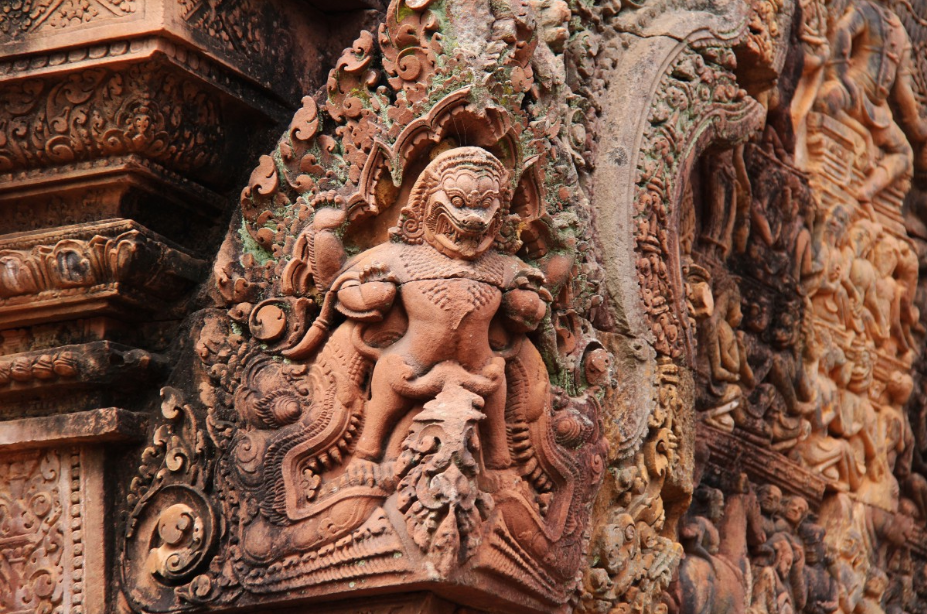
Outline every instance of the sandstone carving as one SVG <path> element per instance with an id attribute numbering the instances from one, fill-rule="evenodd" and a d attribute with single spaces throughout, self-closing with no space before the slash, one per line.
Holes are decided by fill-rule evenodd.
<path id="1" fill-rule="evenodd" d="M 478 4 L 498 25 L 461 44 L 490 45 L 479 65 L 460 47 L 451 64 L 436 61 L 446 34 L 459 25 L 444 23 L 430 4 L 395 2 L 376 38 L 365 31 L 330 73 L 325 105 L 307 97 L 273 156 L 263 158 L 242 195 L 242 240 L 230 234 L 216 268 L 216 282 L 227 309 L 205 314 L 196 342 L 205 425 L 189 410 L 191 429 L 180 439 L 193 455 L 201 444 L 212 451 L 217 477 L 212 483 L 165 457 L 171 482 L 139 482 L 138 501 L 126 539 L 124 579 L 133 608 L 166 612 L 206 602 L 254 603 L 264 594 L 330 595 L 357 585 L 392 587 L 415 578 L 445 592 L 460 584 L 513 601 L 541 610 L 568 607 L 589 538 L 588 516 L 605 468 L 600 403 L 613 382 L 612 360 L 590 323 L 597 267 L 592 250 L 578 251 L 587 214 L 578 186 L 550 189 L 547 182 L 564 173 L 562 152 L 538 106 L 539 123 L 526 133 L 517 100 L 532 95 L 532 62 L 543 62 L 520 42 L 531 33 L 526 16 Z M 227 534 L 218 537 L 215 516 L 227 518 Z M 517 89 L 515 99 L 502 88 L 503 77 Z"/>
<path id="2" fill-rule="evenodd" d="M 920 273 L 927 265 L 927 0 L 599 0 L 23 0 L 0 4 L 0 610 L 17 614 L 156 614 L 300 611 L 442 614 L 927 614 L 927 293 Z"/>

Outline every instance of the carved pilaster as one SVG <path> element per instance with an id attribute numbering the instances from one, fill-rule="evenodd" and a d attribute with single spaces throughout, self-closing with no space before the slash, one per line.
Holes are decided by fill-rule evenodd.
<path id="1" fill-rule="evenodd" d="M 303 92 L 321 84 L 320 57 L 352 35 L 357 14 L 344 13 L 334 28 L 311 3 L 195 0 L 28 0 L 0 5 L 0 408 L 0 445 L 24 450 L 9 458 L 11 481 L 2 495 L 17 511 L 47 498 L 52 507 L 33 517 L 11 520 L 36 533 L 3 535 L 0 610 L 18 612 L 80 612 L 98 614 L 116 605 L 112 562 L 101 557 L 112 548 L 112 519 L 121 513 L 111 484 L 103 497 L 104 459 L 109 463 L 105 477 L 115 483 L 126 424 L 133 424 L 132 440 L 144 426 L 131 416 L 148 411 L 148 402 L 172 368 L 170 348 L 192 301 L 209 272 L 209 263 L 227 219 L 229 196 L 246 177 L 247 154 L 271 143 L 267 136 L 294 111 Z M 37 445 L 52 446 L 47 453 L 27 452 Z M 94 460 L 86 477 L 82 465 L 84 457 Z M 20 513 L 10 509 L 4 519 Z"/>

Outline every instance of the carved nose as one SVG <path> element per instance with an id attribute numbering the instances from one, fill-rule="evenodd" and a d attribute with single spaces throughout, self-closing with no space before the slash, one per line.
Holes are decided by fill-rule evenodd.
<path id="1" fill-rule="evenodd" d="M 470 214 L 462 220 L 462 224 L 465 228 L 472 229 L 478 229 L 484 227 L 487 222 L 486 218 L 479 215 L 474 214 Z"/>

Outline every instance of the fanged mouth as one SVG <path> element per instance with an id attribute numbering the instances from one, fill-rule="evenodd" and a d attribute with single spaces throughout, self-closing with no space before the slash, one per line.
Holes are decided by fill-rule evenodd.
<path id="1" fill-rule="evenodd" d="M 473 225 L 474 227 L 470 228 L 466 228 L 456 224 L 443 212 L 437 216 L 434 228 L 434 234 L 438 236 L 445 236 L 456 244 L 467 245 L 478 245 L 485 235 L 487 228 L 486 224 Z"/>

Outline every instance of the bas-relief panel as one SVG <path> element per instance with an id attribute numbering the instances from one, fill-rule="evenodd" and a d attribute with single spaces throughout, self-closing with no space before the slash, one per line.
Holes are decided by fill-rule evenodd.
<path id="1" fill-rule="evenodd" d="M 128 492 L 112 574 L 124 594 L 112 608 L 149 612 L 261 607 L 282 600 L 350 598 L 355 591 L 429 590 L 486 611 L 920 613 L 925 593 L 927 492 L 922 377 L 912 369 L 923 342 L 915 207 L 902 205 L 926 163 L 922 16 L 917 3 L 764 1 L 721 4 L 395 0 L 376 31 L 364 31 L 338 61 L 323 92 L 305 99 L 272 154 L 259 159 L 205 290 L 210 307 L 189 316 L 190 341 L 162 395 L 161 411 Z M 158 79 L 130 71 L 83 70 L 64 85 L 27 80 L 8 90 L 10 120 L 0 132 L 0 169 L 16 171 L 112 155 L 140 155 L 188 175 L 215 168 L 228 130 L 217 99 L 185 80 Z M 199 264 L 135 231 L 5 250 L 0 256 L 0 300 L 28 305 L 49 288 L 85 296 L 104 281 L 152 286 L 136 267 L 163 267 L 186 289 Z M 12 611 L 78 611 L 80 553 L 51 529 L 26 536 L 15 525 L 0 573 Z M 29 530 L 66 518 L 75 468 L 54 451 L 10 456 L 9 506 L 32 513 Z M 15 36 L 133 13 L 139 2 L 27 2 L 0 15 L 0 33 Z M 239 54 L 263 54 L 268 42 L 234 16 L 257 5 L 179 2 L 181 19 L 210 40 Z M 78 377 L 71 356 L 50 351 L 0 365 L 0 385 Z M 627 75 L 639 75 L 638 97 L 620 97 Z M 601 187 L 621 167 L 627 186 Z"/>
<path id="2" fill-rule="evenodd" d="M 85 612 L 84 544 L 82 515 L 85 493 L 80 448 L 40 450 L 0 454 L 0 590 L 0 610 L 14 614 Z"/>
<path id="3" fill-rule="evenodd" d="M 679 534 L 686 552 L 674 597 L 679 611 L 832 612 L 917 612 L 923 602 L 925 491 L 915 430 L 917 415 L 908 408 L 921 376 L 911 368 L 923 344 L 918 274 L 923 246 L 906 224 L 904 201 L 916 172 L 922 172 L 927 125 L 912 37 L 920 38 L 922 29 L 908 31 L 888 4 L 866 1 L 830 4 L 805 2 L 798 27 L 803 70 L 770 101 L 767 128 L 744 147 L 706 158 L 683 203 L 683 250 L 710 281 L 714 309 L 698 318 L 697 409 L 706 444 L 701 482 Z M 765 466 L 738 459 L 739 454 L 765 458 Z"/>

